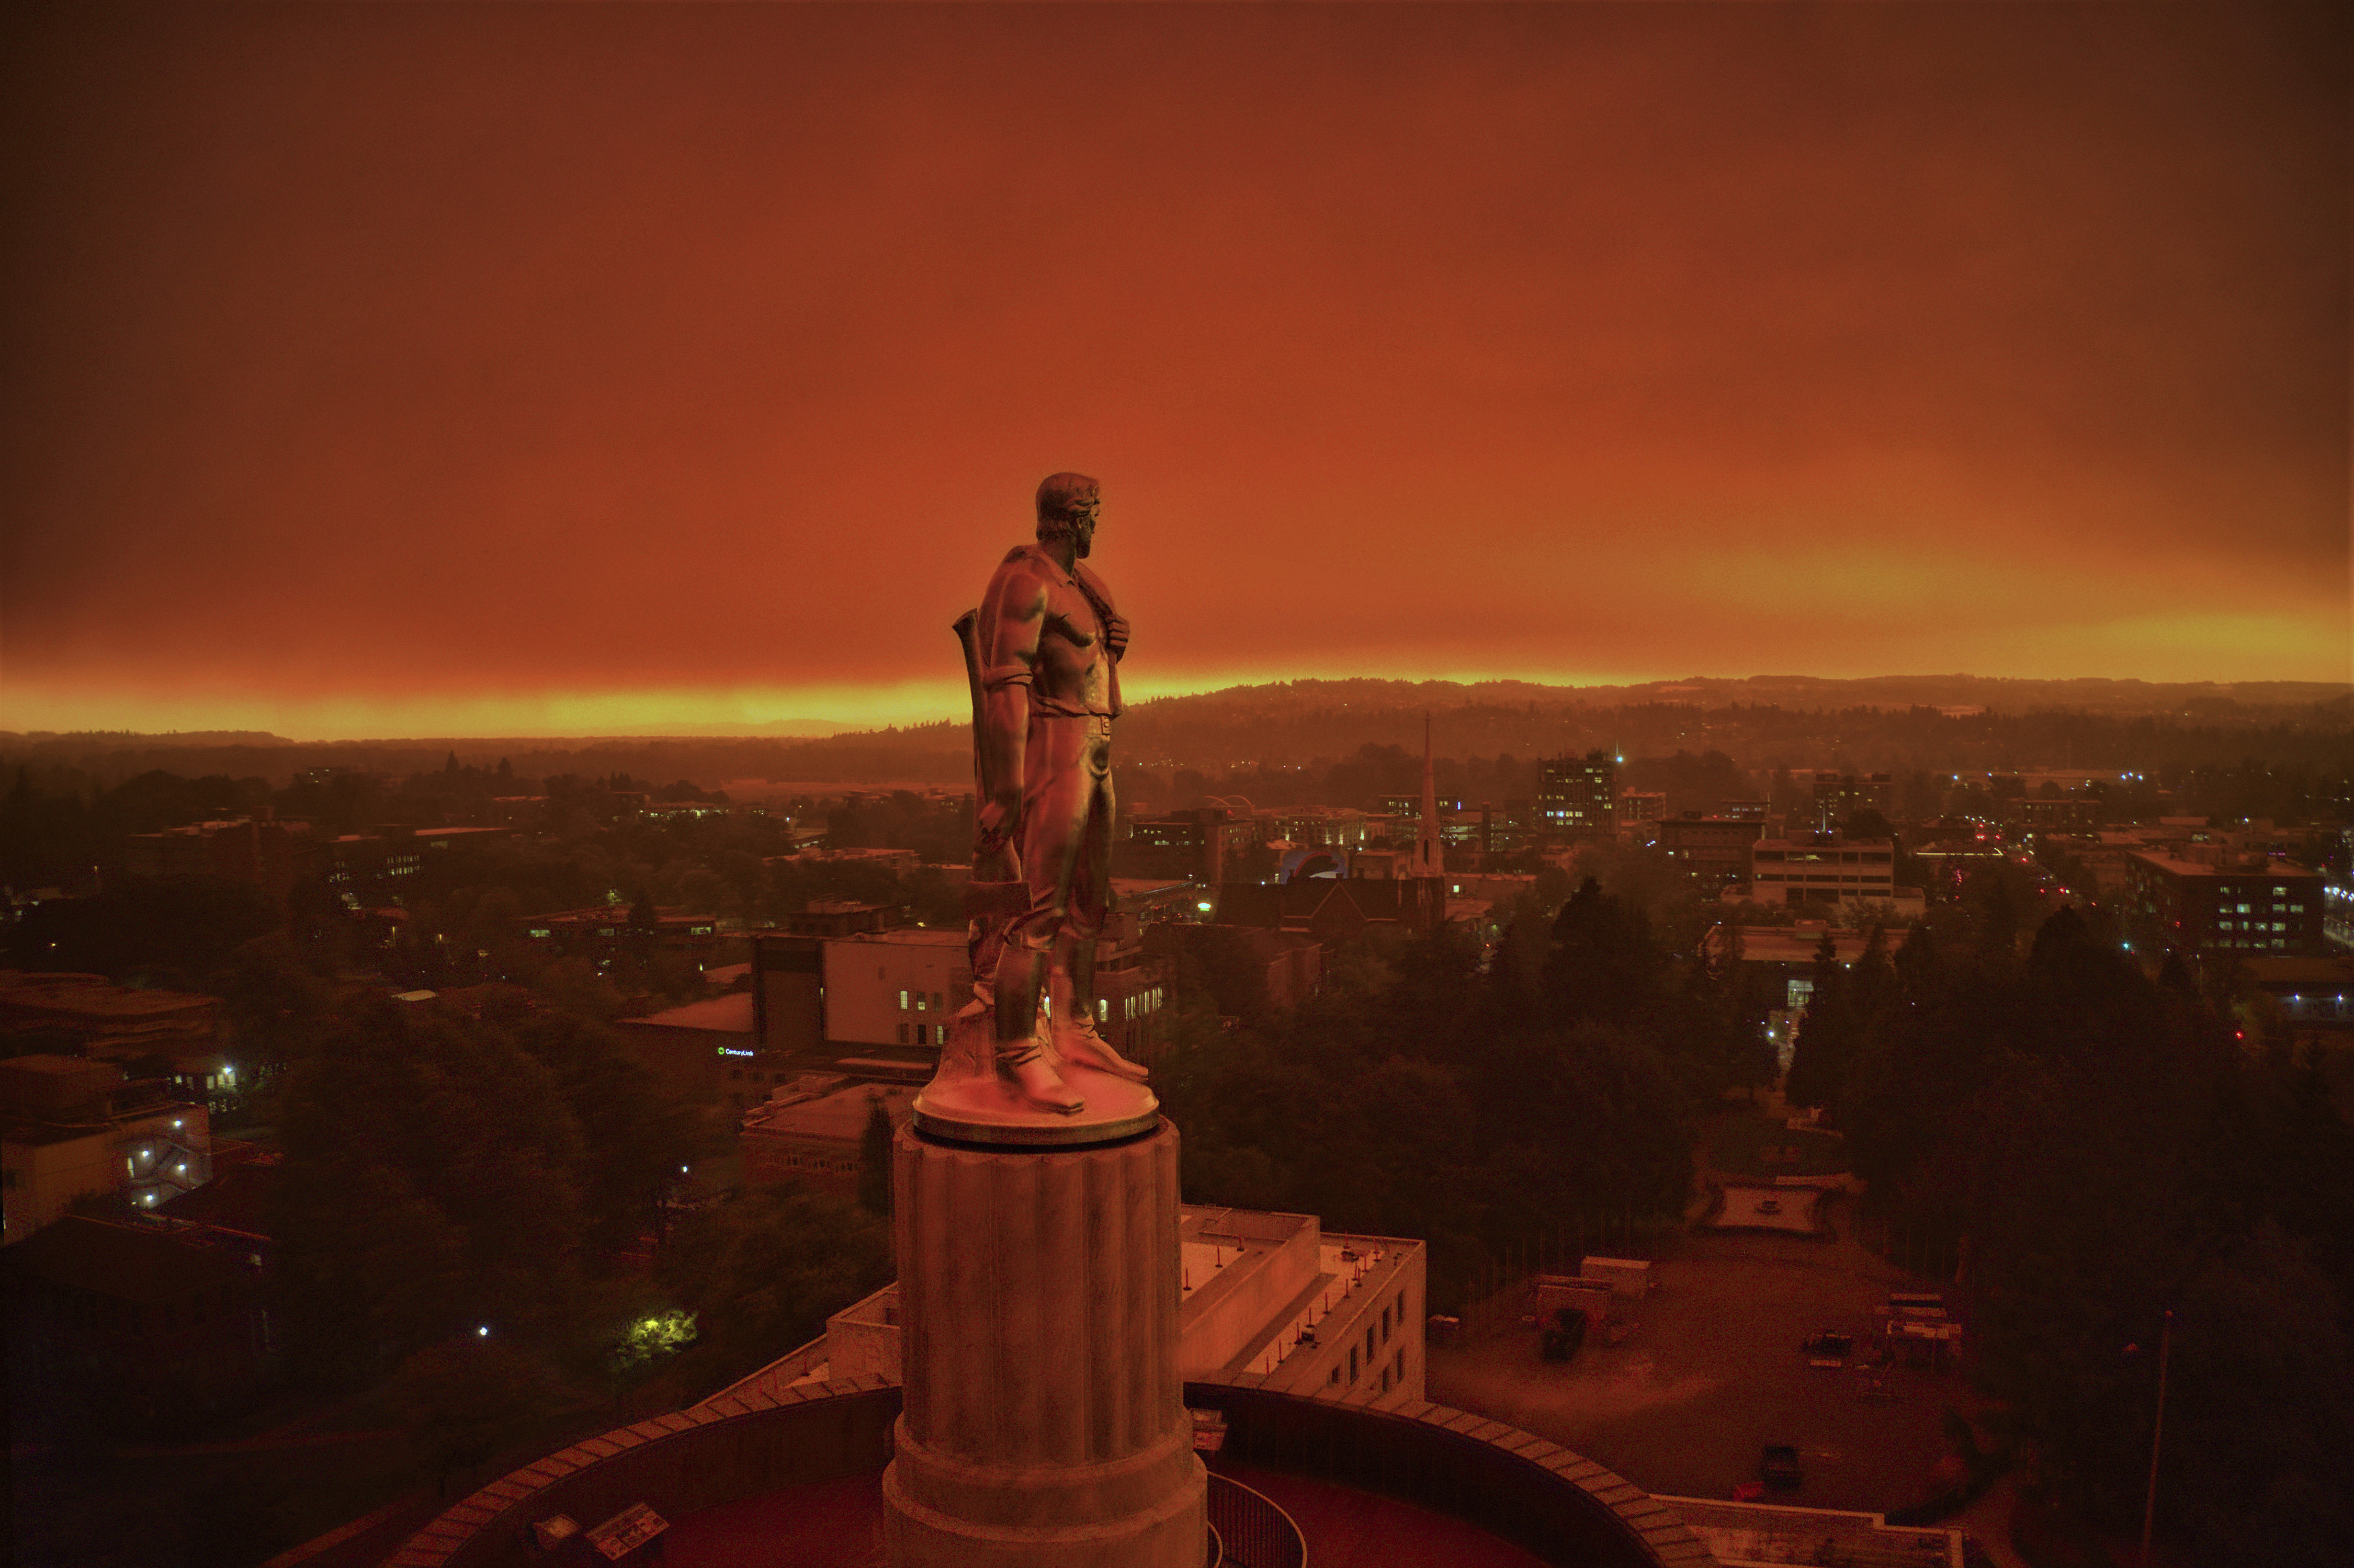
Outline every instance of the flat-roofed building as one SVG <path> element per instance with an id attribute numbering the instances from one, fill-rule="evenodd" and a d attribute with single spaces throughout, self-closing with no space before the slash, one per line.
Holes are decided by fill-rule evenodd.
<path id="1" fill-rule="evenodd" d="M 1657 843 L 1663 853 L 1702 888 L 1718 888 L 1729 883 L 1747 881 L 1751 872 L 1751 850 L 1766 832 L 1763 819 L 1690 814 L 1662 820 L 1657 826 Z"/>
<path id="2" fill-rule="evenodd" d="M 788 1062 L 798 1073 L 854 1059 L 927 1069 L 937 1058 L 957 1013 L 971 1001 L 969 938 L 963 927 L 888 927 L 829 937 L 773 933 L 753 933 L 749 989 L 744 993 L 759 1062 L 748 1068 L 772 1083 Z M 1166 991 L 1166 969 L 1143 952 L 1136 916 L 1125 909 L 1113 912 L 1098 942 L 1095 976 L 1099 1028 L 1124 1055 L 1146 1046 Z M 869 1065 L 856 1069 L 860 1076 L 876 1075 Z"/>
<path id="3" fill-rule="evenodd" d="M 14 1244 L 61 1217 L 74 1200 L 88 1193 L 122 1192 L 133 1207 L 147 1211 L 201 1185 L 211 1177 L 210 1122 L 205 1106 L 181 1099 L 167 1082 L 157 1080 L 127 1081 L 120 1068 L 109 1064 L 43 1053 L 0 1060 L 0 1242 Z"/>
<path id="4" fill-rule="evenodd" d="M 1808 776 L 1811 789 L 1811 817 L 1820 831 L 1835 832 L 1858 810 L 1870 810 L 1884 815 L 1893 809 L 1893 779 L 1887 772 L 1860 774 L 1830 770 L 1815 770 Z"/>
<path id="5" fill-rule="evenodd" d="M 2182 951 L 2312 956 L 2327 951 L 2323 933 L 2325 878 L 2318 873 L 2286 861 L 2228 851 L 2190 858 L 2191 852 L 2145 850 L 2127 854 L 2127 923 L 2140 939 Z"/>
<path id="6" fill-rule="evenodd" d="M 1313 1215 L 1186 1205 L 1180 1209 L 1182 1274 L 1178 1355 L 1182 1376 L 1189 1383 L 1221 1383 L 1297 1394 L 1363 1395 L 1375 1409 L 1394 1409 L 1422 1403 L 1426 1395 L 1424 1327 L 1428 1318 L 1426 1245 L 1416 1239 L 1328 1234 Z M 896 1282 L 830 1319 L 824 1345 L 797 1352 L 788 1383 L 873 1375 L 896 1383 L 901 1378 Z"/>
<path id="7" fill-rule="evenodd" d="M 260 1304 L 262 1257 L 249 1239 L 198 1225 L 127 1223 L 68 1214 L 10 1252 L 16 1299 L 10 1304 L 27 1331 L 10 1337 L 26 1353 L 15 1370 L 51 1396 L 77 1396 L 204 1411 L 237 1404 L 259 1392 L 269 1355 L 268 1330 Z"/>
<path id="8" fill-rule="evenodd" d="M 863 1171 L 863 1143 L 875 1107 L 879 1106 L 895 1132 L 908 1120 L 916 1091 L 912 1086 L 848 1082 L 840 1075 L 810 1075 L 795 1086 L 780 1090 L 746 1114 L 738 1138 L 748 1180 L 758 1185 L 791 1178 L 843 1196 L 856 1196 Z"/>
<path id="9" fill-rule="evenodd" d="M 130 988 L 98 974 L 0 970 L 0 1038 L 11 1039 L 20 1053 L 30 1044 L 62 1054 L 124 1058 L 154 1052 L 167 1055 L 199 1054 L 217 1050 L 219 999 L 200 993 Z"/>
<path id="10" fill-rule="evenodd" d="M 1347 849 L 1388 842 L 1392 825 L 1391 819 L 1354 808 L 1309 805 L 1283 809 L 1274 813 L 1270 826 L 1277 838 L 1297 846 Z M 1418 815 L 1418 797 L 1414 810 Z"/>
<path id="11" fill-rule="evenodd" d="M 832 1046 L 910 1046 L 936 1052 L 955 1012 L 971 999 L 967 934 L 960 928 L 901 927 L 859 934 L 826 942 L 822 951 L 825 1040 Z"/>
<path id="12" fill-rule="evenodd" d="M 1437 877 L 1351 877 L 1341 879 L 1308 878 L 1279 885 L 1231 883 L 1220 887 L 1214 915 L 1219 922 L 1314 936 L 1329 951 L 1376 927 L 1420 934 L 1437 929 L 1446 921 L 1447 882 Z M 1352 857 L 1352 869 L 1373 855 L 1368 853 Z"/>
<path id="13" fill-rule="evenodd" d="M 1223 807 L 1182 809 L 1162 816 L 1132 818 L 1126 839 L 1116 847 L 1116 857 L 1123 875 L 1177 877 L 1214 886 L 1223 879 L 1229 859 L 1239 851 L 1267 842 L 1277 825 L 1276 813 Z"/>
<path id="14" fill-rule="evenodd" d="M 1621 840 L 1639 845 L 1655 842 L 1666 813 L 1667 795 L 1662 791 L 1620 791 L 1617 798 L 1617 830 Z"/>
<path id="15" fill-rule="evenodd" d="M 823 866 L 864 865 L 898 876 L 912 875 L 919 862 L 919 853 L 912 849 L 880 847 L 847 847 L 840 848 L 808 848 L 785 855 L 766 858 L 762 863 L 772 865 Z"/>
<path id="16" fill-rule="evenodd" d="M 1751 895 L 1761 904 L 1801 905 L 1810 902 L 1895 902 L 1893 840 L 1849 840 L 1829 833 L 1791 837 L 1760 837 L 1751 848 Z"/>
<path id="17" fill-rule="evenodd" d="M 888 929 L 899 924 L 900 911 L 896 906 L 851 900 L 807 900 L 801 910 L 779 917 L 776 929 L 790 936 L 837 938 Z"/>
<path id="18" fill-rule="evenodd" d="M 1132 917 L 1140 927 L 1169 921 L 1190 921 L 1201 917 L 1202 888 L 1188 880 L 1161 877 L 1116 877 L 1111 880 L 1116 909 Z"/>
<path id="19" fill-rule="evenodd" d="M 824 1043 L 824 938 L 814 935 L 764 931 L 750 936 L 750 986 L 757 1047 L 762 1051 L 775 1051 L 803 1058 L 814 1057 Z"/>
<path id="20" fill-rule="evenodd" d="M 2242 959 L 2248 979 L 2273 1001 L 2293 1037 L 2301 1042 L 2342 1044 L 2354 1037 L 2354 958 L 2339 955 L 2311 957 L 2259 956 Z"/>
<path id="21" fill-rule="evenodd" d="M 123 842 L 124 868 L 134 876 L 211 875 L 256 885 L 283 906 L 295 877 L 312 853 L 311 827 L 307 822 L 239 817 L 184 825 L 154 832 L 127 835 Z"/>
<path id="22" fill-rule="evenodd" d="M 750 991 L 737 991 L 692 1002 L 642 1017 L 617 1021 L 612 1027 L 632 1052 L 673 1091 L 705 1102 L 724 1100 L 738 1106 L 765 1098 L 769 1072 L 784 1070 L 782 1055 L 773 1067 L 763 1060 L 754 1028 L 754 997 Z"/>
<path id="23" fill-rule="evenodd" d="M 633 923 L 630 906 L 611 905 L 538 915 L 519 920 L 518 927 L 535 951 L 552 957 L 586 957 L 601 966 L 622 954 L 642 955 L 655 951 L 679 952 L 706 962 L 720 947 L 717 916 L 683 912 L 673 908 L 660 909 L 652 925 Z"/>
<path id="24" fill-rule="evenodd" d="M 1182 1286 L 1180 1311 L 1180 1370 L 1189 1381 L 1236 1383 L 1295 1393 L 1363 1393 L 1378 1408 L 1421 1403 L 1426 1385 L 1422 1327 L 1428 1318 L 1426 1243 L 1414 1239 L 1326 1234 L 1313 1215 L 1188 1206 L 1181 1210 Z"/>

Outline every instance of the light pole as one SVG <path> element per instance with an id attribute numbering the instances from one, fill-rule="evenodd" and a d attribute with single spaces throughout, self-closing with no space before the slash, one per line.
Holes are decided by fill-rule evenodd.
<path id="1" fill-rule="evenodd" d="M 2150 1568 L 2155 1503 L 2158 1486 L 2159 1457 L 2166 1392 L 2172 1313 L 2169 1308 L 2164 1315 L 2161 1337 L 2157 1407 L 2153 1426 L 2152 1450 L 2140 1550 L 2140 1568 Z"/>

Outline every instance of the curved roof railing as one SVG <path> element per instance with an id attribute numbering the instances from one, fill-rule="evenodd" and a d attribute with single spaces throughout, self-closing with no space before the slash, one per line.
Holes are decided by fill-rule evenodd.
<path id="1" fill-rule="evenodd" d="M 1622 1478 L 1555 1444 L 1470 1414 L 1423 1403 L 1376 1410 L 1363 1394 L 1301 1396 L 1230 1383 L 1186 1383 L 1187 1405 L 1221 1410 L 1227 1425 L 1222 1452 L 1242 1461 L 1353 1486 L 1448 1513 L 1568 1568 L 1712 1568 L 1714 1558 L 1675 1514 Z M 388 1558 L 384 1568 L 536 1568 L 529 1526 L 559 1512 L 578 1520 L 604 1520 L 638 1502 L 672 1520 L 771 1490 L 884 1469 L 903 1391 L 877 1376 L 848 1382 L 724 1393 L 695 1406 L 591 1437 L 514 1471 L 448 1509 Z M 1212 1476 L 1211 1515 L 1228 1563 L 1278 1568 L 1301 1563 L 1299 1530 L 1280 1507 L 1235 1481 Z M 1262 1556 L 1256 1523 L 1272 1514 Z"/>
<path id="2" fill-rule="evenodd" d="M 1306 1543 L 1298 1524 L 1285 1510 L 1257 1489 L 1215 1472 L 1209 1474 L 1206 1502 L 1213 1550 L 1213 1568 L 1221 1561 L 1230 1561 L 1239 1568 L 1306 1568 Z"/>

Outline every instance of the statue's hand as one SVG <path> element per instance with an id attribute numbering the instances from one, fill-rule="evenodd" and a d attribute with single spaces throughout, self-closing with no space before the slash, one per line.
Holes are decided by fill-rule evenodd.
<path id="1" fill-rule="evenodd" d="M 1020 807 L 1018 796 L 1011 800 L 997 798 L 983 802 L 977 814 L 973 875 L 977 882 L 1013 882 L 1022 880 L 1021 861 L 1016 841 Z"/>

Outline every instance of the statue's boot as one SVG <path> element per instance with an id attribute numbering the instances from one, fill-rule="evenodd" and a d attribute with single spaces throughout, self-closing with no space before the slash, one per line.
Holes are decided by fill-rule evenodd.
<path id="1" fill-rule="evenodd" d="M 1097 1025 L 1094 978 L 1097 940 L 1093 936 L 1080 937 L 1066 934 L 1058 944 L 1056 956 L 1065 994 L 1056 997 L 1052 1036 L 1056 1052 L 1064 1060 L 1140 1083 L 1148 1076 L 1148 1069 L 1125 1059 L 1101 1033 Z"/>
<path id="2" fill-rule="evenodd" d="M 1066 1062 L 1090 1067 L 1132 1081 L 1141 1082 L 1149 1076 L 1149 1069 L 1125 1059 L 1100 1033 L 1092 1015 L 1056 1021 L 1053 1033 L 1055 1051 Z"/>
<path id="3" fill-rule="evenodd" d="M 1000 1076 L 1013 1086 L 1023 1101 L 1034 1108 L 1069 1116 L 1084 1108 L 1084 1099 L 1066 1086 L 1038 1039 L 1038 1008 L 1045 980 L 1045 966 L 1041 955 L 1017 944 L 1009 944 L 1001 957 L 994 979 L 996 1065 Z"/>
<path id="4" fill-rule="evenodd" d="M 1011 1084 L 1025 1105 L 1059 1115 L 1074 1115 L 1085 1108 L 1085 1100 L 1070 1088 L 1049 1063 L 1044 1049 L 1034 1041 L 1001 1044 L 997 1055 L 998 1074 Z"/>

